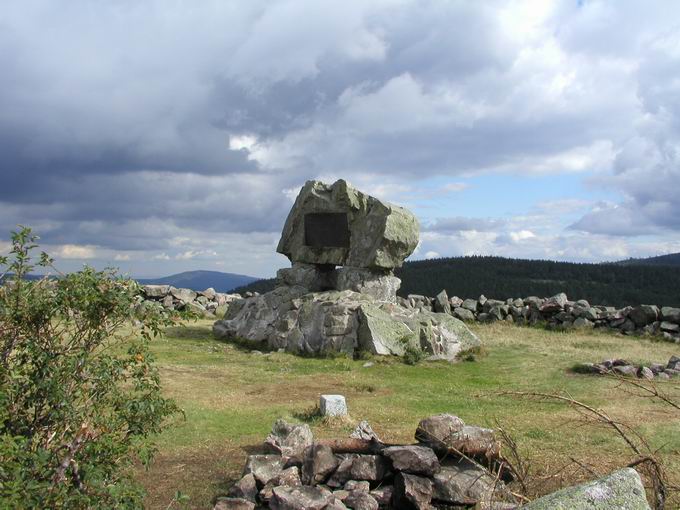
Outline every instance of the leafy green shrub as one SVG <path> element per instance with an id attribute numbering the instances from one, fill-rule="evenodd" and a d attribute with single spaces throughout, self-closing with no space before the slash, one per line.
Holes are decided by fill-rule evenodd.
<path id="1" fill-rule="evenodd" d="M 160 308 L 146 308 L 142 319 L 133 321 L 139 290 L 136 282 L 118 277 L 113 270 L 99 271 L 90 268 L 52 280 L 29 281 L 25 278 L 33 268 L 30 252 L 37 246 L 29 228 L 23 228 L 12 235 L 12 249 L 9 257 L 0 257 L 0 279 L 10 274 L 0 292 L 0 496 L 4 508 L 141 508 L 143 491 L 132 479 L 132 465 L 137 462 L 148 463 L 154 452 L 152 437 L 161 430 L 169 417 L 179 411 L 174 402 L 162 397 L 158 371 L 147 345 L 173 318 Z M 51 259 L 43 253 L 37 265 L 51 266 Z"/>

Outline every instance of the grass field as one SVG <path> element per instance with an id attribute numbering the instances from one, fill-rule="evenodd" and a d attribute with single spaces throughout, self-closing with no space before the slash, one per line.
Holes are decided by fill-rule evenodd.
<path id="1" fill-rule="evenodd" d="M 213 497 L 228 488 L 230 482 L 240 475 L 246 454 L 256 451 L 278 416 L 293 420 L 307 420 L 321 393 L 345 394 L 353 421 L 367 419 L 385 442 L 411 441 L 419 419 L 440 412 L 456 414 L 470 424 L 493 426 L 497 423 L 510 432 L 536 475 L 533 490 L 539 493 L 594 476 L 570 461 L 570 457 L 597 473 L 605 473 L 630 461 L 634 455 L 609 429 L 581 424 L 575 411 L 564 404 L 519 399 L 499 394 L 504 391 L 568 392 L 573 398 L 604 409 L 614 418 L 631 424 L 655 446 L 661 448 L 676 484 L 680 478 L 680 412 L 646 398 L 630 395 L 609 378 L 572 374 L 568 370 L 573 364 L 620 356 L 634 362 L 666 362 L 671 355 L 680 355 L 680 346 L 650 340 L 595 332 L 552 332 L 503 324 L 470 326 L 484 343 L 484 351 L 475 361 L 422 363 L 411 367 L 395 359 L 373 359 L 374 365 L 365 369 L 366 360 L 301 358 L 282 353 L 256 354 L 212 338 L 209 320 L 170 329 L 164 339 L 156 341 L 153 348 L 162 374 L 165 391 L 185 410 L 186 420 L 179 420 L 159 438 L 159 453 L 151 469 L 138 474 L 148 491 L 147 506 L 154 509 L 179 508 L 172 503 L 176 489 L 190 496 L 189 508 L 208 508 Z M 317 436 L 339 436 L 347 433 L 350 427 L 332 428 L 313 418 L 309 423 Z M 658 384 L 665 391 L 679 392 L 680 380 Z M 676 498 L 668 508 L 680 508 L 680 503 Z"/>

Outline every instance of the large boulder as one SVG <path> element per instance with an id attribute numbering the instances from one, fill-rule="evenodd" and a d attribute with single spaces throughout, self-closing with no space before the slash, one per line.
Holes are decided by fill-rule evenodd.
<path id="1" fill-rule="evenodd" d="M 406 209 L 385 203 L 357 190 L 343 180 L 339 180 L 330 186 L 318 181 L 308 181 L 301 190 L 287 218 L 277 250 L 288 257 L 293 263 L 326 264 L 374 269 L 391 269 L 401 266 L 405 258 L 413 252 L 418 242 L 419 227 L 415 216 Z"/>
<path id="2" fill-rule="evenodd" d="M 636 471 L 630 467 L 614 472 L 600 479 L 576 486 L 563 489 L 534 501 L 522 507 L 523 510 L 650 510 L 640 477 Z"/>
<path id="3" fill-rule="evenodd" d="M 642 327 L 652 323 L 656 321 L 658 317 L 659 313 L 658 307 L 651 305 L 640 305 L 632 309 L 629 314 L 629 318 L 634 322 L 636 327 Z"/>
<path id="4" fill-rule="evenodd" d="M 449 315 L 414 309 L 408 309 L 394 304 L 376 300 L 368 295 L 347 290 L 307 293 L 303 287 L 283 287 L 265 294 L 234 302 L 230 307 L 226 319 L 213 324 L 213 332 L 217 338 L 232 339 L 238 338 L 250 343 L 253 348 L 284 349 L 289 352 L 316 355 L 333 352 L 353 353 L 358 349 L 381 355 L 403 355 L 408 346 L 422 350 L 431 359 L 454 360 L 460 352 L 479 347 L 481 342 L 461 321 Z"/>

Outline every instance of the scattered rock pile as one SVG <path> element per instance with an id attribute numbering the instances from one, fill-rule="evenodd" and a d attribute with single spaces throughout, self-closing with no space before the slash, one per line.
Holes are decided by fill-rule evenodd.
<path id="1" fill-rule="evenodd" d="M 227 496 L 217 498 L 214 510 L 252 510 L 256 508 L 271 508 L 277 510 L 367 510 L 390 509 L 409 510 L 473 508 L 477 510 L 554 509 L 649 510 L 644 488 L 637 472 L 630 468 L 616 471 L 600 479 L 558 491 L 521 507 L 503 480 L 509 481 L 509 475 L 488 470 L 500 456 L 500 448 L 492 430 L 465 425 L 461 419 L 449 414 L 440 414 L 421 420 L 415 434 L 418 444 L 400 445 L 385 445 L 363 421 L 349 439 L 316 441 L 309 427 L 278 420 L 264 443 L 271 453 L 249 456 L 241 479 L 232 486 Z"/>
<path id="2" fill-rule="evenodd" d="M 384 445 L 366 423 L 362 423 L 348 440 L 315 441 L 307 425 L 291 425 L 279 419 L 264 444 L 274 453 L 248 456 L 243 476 L 230 490 L 228 497 L 218 498 L 214 510 L 253 509 L 257 506 L 282 510 L 347 509 L 376 510 L 380 508 L 415 509 L 446 508 L 459 505 L 467 506 L 482 504 L 486 508 L 511 510 L 518 507 L 514 497 L 502 481 L 482 466 L 499 455 L 499 445 L 492 430 L 465 425 L 461 418 L 443 413 L 420 421 L 415 436 L 418 444 L 402 445 Z"/>
<path id="3" fill-rule="evenodd" d="M 680 357 L 672 356 L 669 360 L 667 364 L 657 363 L 650 364 L 649 367 L 642 365 L 635 365 L 623 359 L 615 359 L 605 360 L 600 363 L 587 363 L 577 366 L 575 371 L 602 375 L 610 374 L 619 376 L 636 377 L 640 379 L 653 380 L 666 380 L 673 378 L 680 377 Z"/>
<path id="4" fill-rule="evenodd" d="M 647 334 L 663 336 L 666 340 L 680 343 L 680 308 L 651 305 L 628 306 L 621 309 L 606 306 L 590 305 L 587 300 L 570 301 L 564 292 L 548 298 L 533 297 L 510 299 L 504 301 L 489 299 L 482 295 L 477 299 L 462 299 L 454 296 L 449 298 L 445 290 L 433 298 L 417 295 L 410 295 L 406 298 L 399 297 L 398 302 L 403 308 L 448 313 L 461 320 L 484 322 L 506 321 L 521 325 L 530 324 L 546 323 L 552 328 L 563 329 L 609 328 L 625 334 Z"/>
<path id="5" fill-rule="evenodd" d="M 197 292 L 189 289 L 178 288 L 168 285 L 144 285 L 138 306 L 140 310 L 149 303 L 160 303 L 166 308 L 171 310 L 188 311 L 209 318 L 222 317 L 226 312 L 229 304 L 242 299 L 242 295 L 236 294 L 219 293 L 212 288 Z"/>

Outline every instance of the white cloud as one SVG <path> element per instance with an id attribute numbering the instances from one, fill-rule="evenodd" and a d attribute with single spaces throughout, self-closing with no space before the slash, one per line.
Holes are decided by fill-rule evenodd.
<path id="1" fill-rule="evenodd" d="M 121 253 L 114 255 L 114 260 L 117 261 L 130 261 L 131 259 L 131 255 L 129 254 L 119 254 Z"/>
<path id="2" fill-rule="evenodd" d="M 93 246 L 86 246 L 67 244 L 57 248 L 57 249 L 52 252 L 55 256 L 64 259 L 74 259 L 78 260 L 85 259 L 92 259 L 96 257 L 96 248 Z"/>

